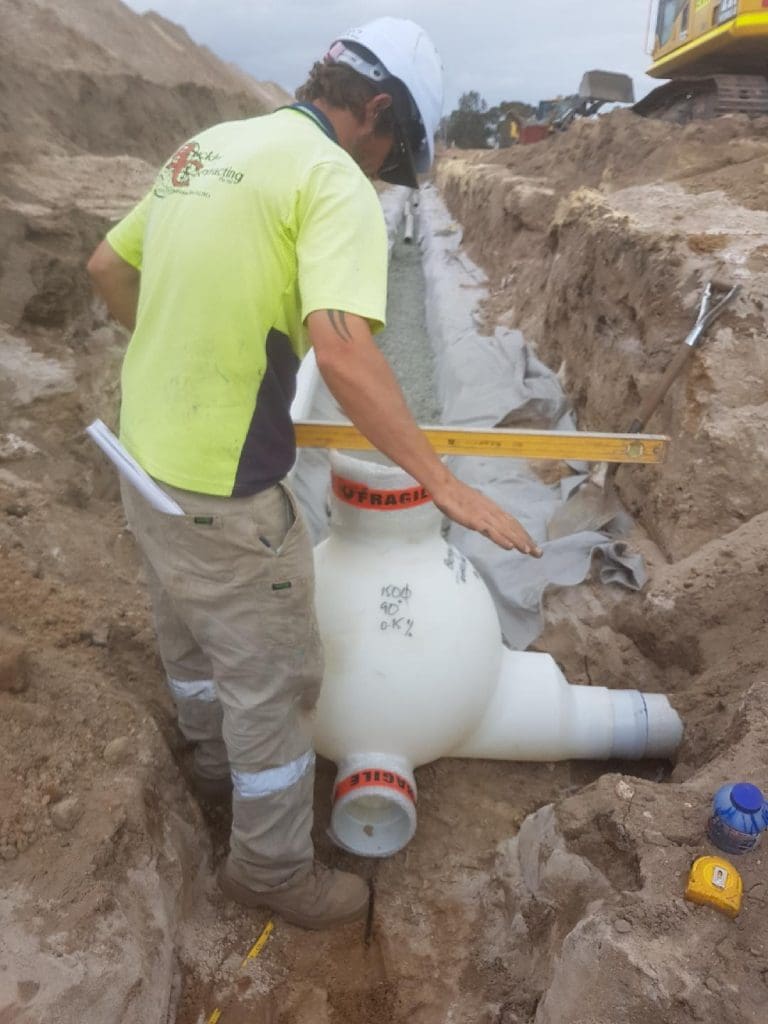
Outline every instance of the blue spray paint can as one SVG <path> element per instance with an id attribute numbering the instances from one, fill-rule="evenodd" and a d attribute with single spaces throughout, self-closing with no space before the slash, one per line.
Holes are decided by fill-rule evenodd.
<path id="1" fill-rule="evenodd" d="M 719 789 L 713 799 L 712 815 L 708 825 L 708 838 L 718 849 L 730 854 L 741 854 L 749 852 L 756 847 L 761 833 L 768 828 L 768 806 L 760 789 L 750 783 L 729 783 Z"/>

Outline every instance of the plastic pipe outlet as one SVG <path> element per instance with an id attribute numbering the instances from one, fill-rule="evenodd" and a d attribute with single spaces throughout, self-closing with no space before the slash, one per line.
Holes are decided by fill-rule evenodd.
<path id="1" fill-rule="evenodd" d="M 409 205 L 406 209 L 404 226 L 403 241 L 409 244 L 413 242 L 414 234 L 414 217 Z"/>
<path id="2" fill-rule="evenodd" d="M 331 536 L 315 549 L 318 618 L 326 655 L 326 673 L 318 706 L 309 725 L 317 751 L 337 763 L 330 833 L 341 847 L 363 856 L 388 856 L 405 846 L 415 833 L 417 792 L 413 769 L 443 756 L 545 761 L 568 759 L 669 757 L 682 738 L 682 723 L 664 695 L 569 686 L 550 655 L 504 649 L 497 613 L 487 588 L 465 556 L 445 543 L 440 531 L 441 515 L 419 484 L 391 464 L 332 453 Z"/>
<path id="3" fill-rule="evenodd" d="M 546 654 L 505 650 L 498 683 L 479 726 L 449 755 L 457 757 L 531 761 L 618 758 L 622 759 L 663 758 L 674 754 L 682 739 L 682 722 L 664 695 L 642 693 L 635 690 L 612 691 L 602 687 L 570 686 L 552 658 Z"/>

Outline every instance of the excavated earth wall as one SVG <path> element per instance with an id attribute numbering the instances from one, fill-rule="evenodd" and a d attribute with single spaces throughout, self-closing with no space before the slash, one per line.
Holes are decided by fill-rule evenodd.
<path id="1" fill-rule="evenodd" d="M 438 171 L 439 184 L 462 227 L 469 252 L 490 272 L 495 288 L 486 316 L 522 328 L 545 361 L 562 372 L 584 430 L 622 430 L 692 327 L 702 286 L 712 276 L 743 286 L 742 295 L 712 333 L 688 371 L 646 429 L 675 437 L 669 461 L 657 470 L 621 474 L 624 499 L 668 557 L 678 558 L 764 510 L 768 449 L 761 441 L 768 423 L 765 383 L 768 367 L 763 299 L 767 282 L 768 205 L 764 186 L 766 147 L 759 125 L 735 116 L 683 129 L 621 112 L 594 122 L 580 122 L 569 132 L 543 144 L 495 154 L 446 154 Z"/>
<path id="2" fill-rule="evenodd" d="M 571 680 L 667 691 L 685 719 L 686 735 L 677 764 L 664 786 L 608 777 L 527 820 L 512 842 L 531 904 L 515 890 L 523 918 L 535 907 L 547 923 L 533 942 L 532 960 L 545 978 L 535 1013 L 508 1018 L 544 1022 L 762 1020 L 765 993 L 764 855 L 740 860 L 748 896 L 740 919 L 727 923 L 710 910 L 693 910 L 681 898 L 692 857 L 712 852 L 703 834 L 708 796 L 723 781 L 743 777 L 763 786 L 768 782 L 768 759 L 758 738 L 768 712 L 768 602 L 765 585 L 768 556 L 766 477 L 768 408 L 765 290 L 768 217 L 765 170 L 768 147 L 760 124 L 735 116 L 682 129 L 624 113 L 577 124 L 568 133 L 538 145 L 497 153 L 444 153 L 435 175 L 471 254 L 486 270 L 493 286 L 483 311 L 487 327 L 499 322 L 522 329 L 540 356 L 560 372 L 583 429 L 623 429 L 694 323 L 702 285 L 711 278 L 742 286 L 742 294 L 699 350 L 647 428 L 673 437 L 670 458 L 660 468 L 623 470 L 618 478 L 622 499 L 638 520 L 629 542 L 645 553 L 651 579 L 642 595 L 630 595 L 585 585 L 548 596 L 546 629 L 536 646 L 558 656 Z M 542 868 L 558 850 L 602 871 L 626 908 L 625 920 L 601 921 L 603 896 L 581 905 L 563 922 L 563 887 L 554 899 L 541 891 Z"/>

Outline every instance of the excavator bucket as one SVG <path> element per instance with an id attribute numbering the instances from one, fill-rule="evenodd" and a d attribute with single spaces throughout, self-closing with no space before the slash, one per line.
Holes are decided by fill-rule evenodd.
<path id="1" fill-rule="evenodd" d="M 620 73 L 615 73 L 599 70 L 594 70 L 584 73 L 579 92 L 579 97 L 584 100 L 625 103 L 629 104 L 634 103 L 635 98 L 633 82 L 630 76 Z"/>

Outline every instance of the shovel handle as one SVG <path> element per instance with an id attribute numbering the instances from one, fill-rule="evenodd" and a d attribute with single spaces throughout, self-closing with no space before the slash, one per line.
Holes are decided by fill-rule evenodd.
<path id="1" fill-rule="evenodd" d="M 646 397 L 627 432 L 635 433 L 642 431 L 646 424 L 663 400 L 671 386 L 689 360 L 695 348 L 687 344 L 683 344 L 678 349 L 676 354 L 668 366 L 659 382 Z"/>
<path id="2" fill-rule="evenodd" d="M 627 432 L 636 433 L 642 431 L 653 414 L 663 400 L 671 385 L 677 377 L 709 328 L 719 317 L 728 305 L 741 291 L 741 285 L 731 286 L 711 282 L 707 285 L 700 305 L 699 314 L 696 324 L 677 352 L 658 384 L 646 398 Z M 717 305 L 709 309 L 714 288 L 727 292 Z"/>

